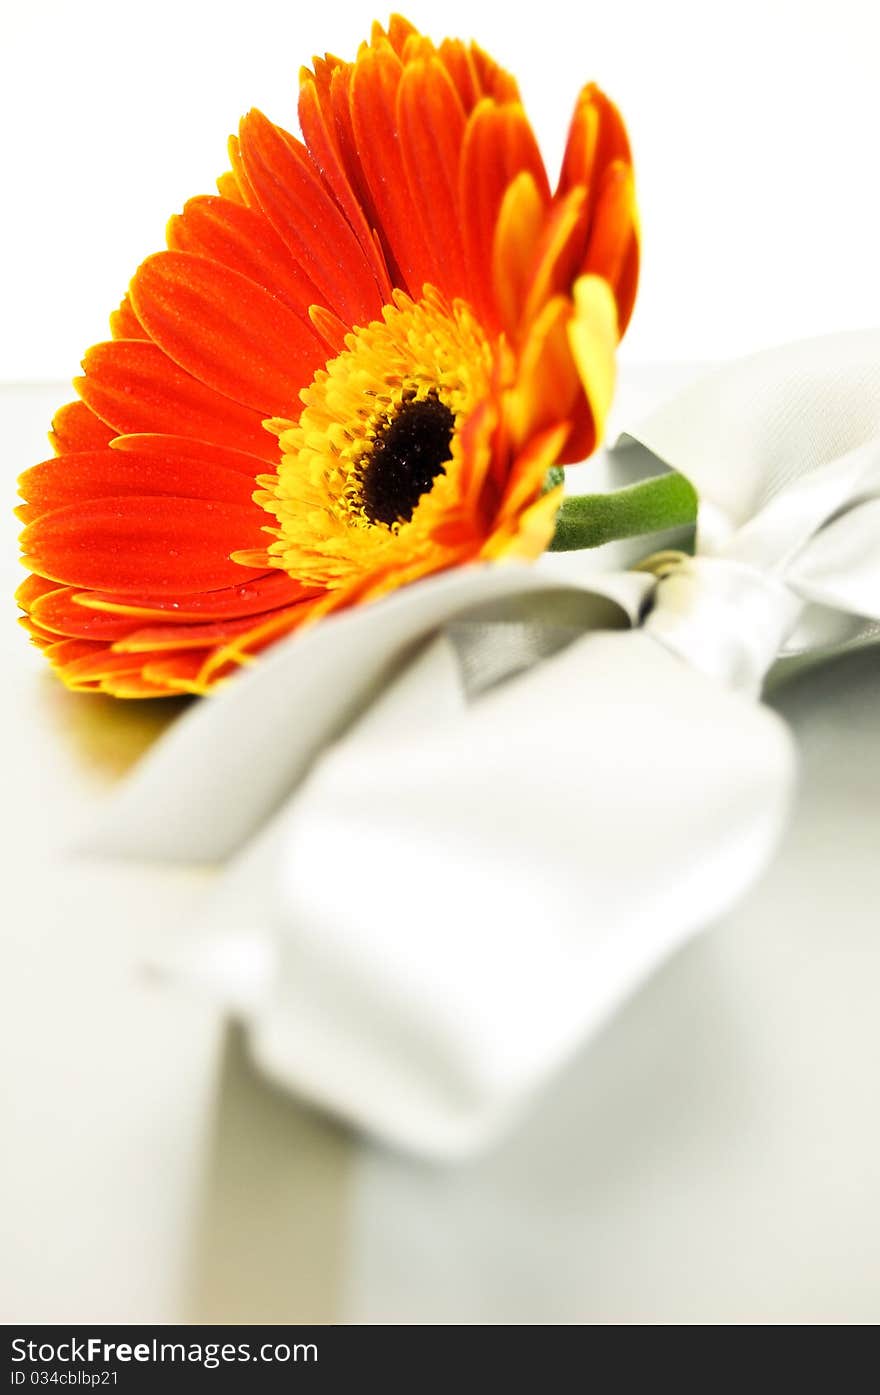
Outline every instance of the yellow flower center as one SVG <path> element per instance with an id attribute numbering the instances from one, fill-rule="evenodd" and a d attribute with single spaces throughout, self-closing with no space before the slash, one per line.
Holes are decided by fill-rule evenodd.
<path id="1" fill-rule="evenodd" d="M 459 301 L 451 306 L 429 287 L 419 303 L 398 292 L 379 320 L 347 334 L 345 350 L 318 372 L 301 395 L 303 407 L 298 420 L 266 423 L 279 437 L 281 458 L 276 475 L 259 477 L 257 499 L 276 522 L 268 560 L 306 584 L 332 588 L 387 567 L 420 570 L 443 563 L 444 525 L 465 515 L 471 500 L 475 450 L 488 458 L 488 442 L 463 449 L 462 429 L 475 408 L 499 386 L 504 347 L 490 342 L 469 307 Z"/>

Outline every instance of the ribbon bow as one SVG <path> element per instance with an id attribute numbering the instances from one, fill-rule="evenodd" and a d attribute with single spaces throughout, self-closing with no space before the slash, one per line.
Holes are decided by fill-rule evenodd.
<path id="1" fill-rule="evenodd" d="M 177 724 L 123 787 L 91 848 L 147 858 L 224 862 L 198 935 L 168 956 L 176 972 L 205 986 L 248 1022 L 255 1059 L 276 1079 L 399 1145 L 434 1155 L 461 1155 L 496 1135 L 539 1085 L 678 944 L 730 906 L 772 856 L 793 792 L 796 759 L 785 723 L 757 700 L 766 676 L 878 638 L 880 615 L 880 332 L 814 340 L 740 361 L 691 386 L 615 447 L 648 473 L 672 465 L 688 477 L 701 496 L 696 556 L 664 552 L 626 574 L 565 568 L 475 568 L 429 580 L 279 645 L 261 664 Z"/>

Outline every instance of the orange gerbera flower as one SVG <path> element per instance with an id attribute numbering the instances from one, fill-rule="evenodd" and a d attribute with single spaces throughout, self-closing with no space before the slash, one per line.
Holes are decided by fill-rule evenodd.
<path id="1" fill-rule="evenodd" d="M 218 196 L 193 198 L 168 226 L 168 249 L 144 261 L 111 323 L 112 339 L 87 351 L 75 401 L 61 408 L 53 422 L 55 457 L 27 470 L 21 480 L 24 560 L 32 573 L 17 593 L 26 626 L 69 687 L 133 697 L 205 691 L 278 637 L 334 609 L 372 598 L 431 572 L 479 559 L 535 558 L 551 538 L 560 490 L 544 491 L 548 467 L 584 458 L 599 439 L 613 383 L 615 347 L 632 311 L 639 253 L 629 148 L 619 113 L 593 85 L 577 101 L 559 182 L 553 193 L 514 80 L 476 46 L 449 39 L 436 46 L 396 16 L 348 63 L 327 56 L 300 77 L 301 142 L 255 111 L 243 119 Z"/>

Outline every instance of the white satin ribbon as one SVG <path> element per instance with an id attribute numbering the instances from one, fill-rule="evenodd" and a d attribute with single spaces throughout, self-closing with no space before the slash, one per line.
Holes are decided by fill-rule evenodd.
<path id="1" fill-rule="evenodd" d="M 794 345 L 737 363 L 689 388 L 621 444 L 644 453 L 647 474 L 661 461 L 681 468 L 699 488 L 701 507 L 697 554 L 625 574 L 583 573 L 583 559 L 549 559 L 546 568 L 475 568 L 425 582 L 278 646 L 260 665 L 179 722 L 123 789 L 91 849 L 171 860 L 226 860 L 198 935 L 168 955 L 176 973 L 205 987 L 248 1021 L 255 1057 L 275 1078 L 397 1144 L 438 1156 L 458 1156 L 492 1137 L 550 1073 L 676 945 L 727 908 L 771 857 L 792 794 L 794 759 L 782 721 L 754 700 L 777 657 L 813 659 L 877 637 L 880 617 L 880 332 Z"/>

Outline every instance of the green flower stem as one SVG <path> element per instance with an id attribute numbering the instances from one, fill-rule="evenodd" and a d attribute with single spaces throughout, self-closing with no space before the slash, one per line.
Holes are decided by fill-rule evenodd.
<path id="1" fill-rule="evenodd" d="M 592 548 L 614 540 L 631 537 L 695 523 L 697 514 L 697 495 L 692 485 L 680 474 L 673 472 L 611 492 L 564 497 L 556 522 L 556 531 L 548 550 L 558 552 Z"/>

